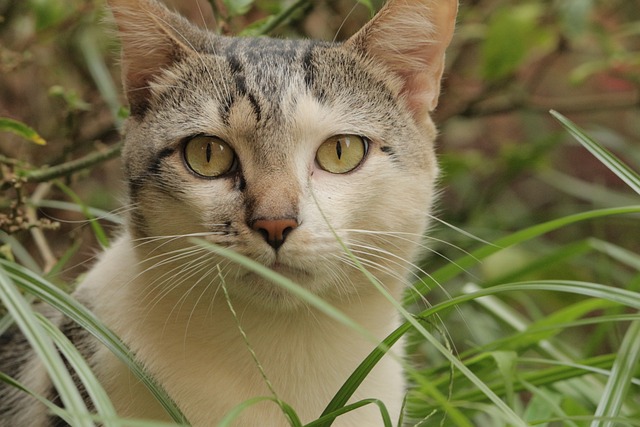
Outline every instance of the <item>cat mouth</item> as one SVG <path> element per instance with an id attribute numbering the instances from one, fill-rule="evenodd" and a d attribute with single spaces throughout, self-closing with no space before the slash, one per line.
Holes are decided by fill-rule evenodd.
<path id="1" fill-rule="evenodd" d="M 271 270 L 279 274 L 295 281 L 300 279 L 307 278 L 311 275 L 307 271 L 288 265 L 278 261 L 276 261 L 267 267 Z"/>

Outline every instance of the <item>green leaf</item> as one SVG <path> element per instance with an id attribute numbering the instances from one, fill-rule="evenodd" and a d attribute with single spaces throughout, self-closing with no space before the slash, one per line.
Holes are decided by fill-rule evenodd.
<path id="1" fill-rule="evenodd" d="M 570 36 L 579 36 L 585 31 L 589 22 L 589 18 L 593 10 L 595 2 L 594 0 L 562 0 L 564 1 L 554 3 L 559 10 L 565 29 Z"/>
<path id="2" fill-rule="evenodd" d="M 347 405 L 331 413 L 322 416 L 318 419 L 305 425 L 304 427 L 320 427 L 331 423 L 336 417 L 355 410 L 367 405 L 373 404 L 379 407 L 383 426 L 388 427 L 392 427 L 392 423 L 387 409 L 383 402 L 377 399 L 366 399 L 349 405 Z"/>
<path id="3" fill-rule="evenodd" d="M 14 284 L 6 273 L 0 269 L 0 298 L 22 332 L 45 367 L 64 405 L 70 411 L 71 425 L 92 427 L 93 423 L 89 419 L 90 415 L 78 390 L 60 355 L 49 337 L 43 329 L 29 305 L 17 290 Z"/>
<path id="4" fill-rule="evenodd" d="M 91 214 L 88 207 L 72 189 L 59 180 L 55 180 L 55 184 L 80 207 L 82 213 L 87 219 L 98 241 L 103 248 L 108 248 L 110 244 L 106 233 L 95 216 Z"/>
<path id="5" fill-rule="evenodd" d="M 94 26 L 84 30 L 74 37 L 83 56 L 88 70 L 92 77 L 100 93 L 102 98 L 108 106 L 115 121 L 118 126 L 122 125 L 121 106 L 119 94 L 119 90 L 114 82 L 98 42 L 100 36 Z"/>
<path id="6" fill-rule="evenodd" d="M 599 160 L 637 193 L 640 194 L 640 176 L 628 166 L 620 160 L 608 150 L 591 138 L 586 132 L 564 116 L 556 111 L 552 110 L 549 113 L 556 118 L 569 132 L 577 140 Z"/>
<path id="7" fill-rule="evenodd" d="M 420 282 L 415 283 L 405 298 L 405 304 L 409 304 L 420 298 L 417 294 L 426 295 L 432 286 L 439 286 L 440 283 L 444 283 L 463 273 L 467 269 L 479 263 L 487 257 L 508 247 L 528 241 L 550 232 L 575 223 L 615 215 L 640 213 L 640 206 L 630 206 L 626 207 L 595 210 L 567 216 L 529 227 L 499 239 L 491 245 L 485 245 L 467 255 L 448 264 L 427 277 L 422 277 Z"/>
<path id="8" fill-rule="evenodd" d="M 36 144 L 41 145 L 46 145 L 46 142 L 35 130 L 23 123 L 9 118 L 0 117 L 0 131 L 9 132 L 13 133 L 22 137 Z"/>
<path id="9" fill-rule="evenodd" d="M 19 265 L 0 259 L 0 275 L 4 269 L 15 284 L 24 291 L 37 297 L 61 312 L 73 320 L 102 343 L 129 368 L 134 375 L 144 384 L 174 421 L 183 425 L 187 424 L 186 418 L 167 394 L 144 370 L 144 369 L 131 354 L 126 345 L 94 315 L 70 296 L 56 287 L 45 279 Z"/>
<path id="10" fill-rule="evenodd" d="M 120 426 L 121 424 L 115 420 L 117 419 L 117 414 L 106 392 L 97 379 L 79 352 L 64 334 L 44 316 L 37 314 L 37 317 L 41 325 L 53 340 L 60 351 L 65 357 L 66 360 L 73 369 L 84 386 L 102 420 L 105 427 Z"/>
<path id="11" fill-rule="evenodd" d="M 516 368 L 518 357 L 517 352 L 507 351 L 496 351 L 490 353 L 496 363 L 499 372 L 505 386 L 506 394 L 506 399 L 512 406 L 515 399 L 513 383 L 514 385 L 516 374 Z"/>
<path id="12" fill-rule="evenodd" d="M 371 0 L 357 0 L 357 2 L 367 7 L 372 14 L 375 13 L 375 8 Z"/>
<path id="13" fill-rule="evenodd" d="M 238 16 L 243 15 L 249 11 L 253 4 L 255 0 L 224 0 L 225 7 L 227 8 L 228 13 L 232 16 Z"/>
<path id="14" fill-rule="evenodd" d="M 631 322 L 620 347 L 609 378 L 597 409 L 595 413 L 595 417 L 602 417 L 602 419 L 597 419 L 592 422 L 591 427 L 612 427 L 617 424 L 610 420 L 620 415 L 620 412 L 633 378 L 634 378 L 640 357 L 640 321 Z"/>
<path id="15" fill-rule="evenodd" d="M 50 401 L 42 396 L 36 393 L 19 382 L 1 372 L 0 373 L 0 381 L 1 381 L 10 386 L 20 390 L 20 391 L 29 395 L 39 401 L 42 405 L 46 406 L 51 413 L 64 420 L 68 423 L 70 422 L 70 418 L 69 414 L 65 410 L 54 404 Z"/>
<path id="16" fill-rule="evenodd" d="M 513 74 L 532 52 L 537 45 L 544 44 L 544 40 L 550 37 L 548 31 L 542 28 L 538 21 L 544 11 L 541 4 L 531 3 L 530 4 L 512 5 L 506 6 L 494 12 L 491 17 L 482 49 L 482 74 L 485 79 L 496 81 Z"/>

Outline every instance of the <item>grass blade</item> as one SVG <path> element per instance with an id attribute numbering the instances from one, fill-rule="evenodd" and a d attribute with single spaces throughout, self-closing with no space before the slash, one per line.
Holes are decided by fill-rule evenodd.
<path id="1" fill-rule="evenodd" d="M 608 150 L 590 137 L 586 132 L 560 113 L 551 109 L 550 114 L 558 120 L 578 142 L 584 146 L 589 151 L 602 163 L 614 173 L 638 194 L 640 194 L 640 176 Z"/>
<path id="2" fill-rule="evenodd" d="M 0 298 L 20 329 L 23 333 L 44 365 L 65 407 L 70 411 L 71 425 L 92 427 L 93 424 L 90 419 L 90 415 L 76 387 L 72 377 L 66 368 L 65 364 L 50 338 L 42 328 L 32 310 L 4 271 L 0 270 Z"/>
<path id="3" fill-rule="evenodd" d="M 19 382 L 1 372 L 0 373 L 0 381 L 1 381 L 13 387 L 18 389 L 34 398 L 42 404 L 48 408 L 51 413 L 65 421 L 66 423 L 70 423 L 71 421 L 69 414 L 64 409 L 59 407 L 51 402 L 47 399 L 31 390 Z"/>
<path id="4" fill-rule="evenodd" d="M 91 214 L 87 205 L 66 185 L 59 180 L 55 180 L 55 184 L 80 207 L 82 213 L 87 219 L 96 237 L 102 248 L 108 248 L 110 243 L 106 233 L 96 218 Z"/>
<path id="5" fill-rule="evenodd" d="M 41 325 L 53 340 L 60 351 L 73 369 L 84 386 L 91 399 L 105 427 L 118 426 L 122 425 L 116 421 L 117 414 L 107 394 L 77 349 L 63 333 L 44 316 L 37 314 L 37 317 Z"/>
<path id="6" fill-rule="evenodd" d="M 320 427 L 326 425 L 331 422 L 337 417 L 346 413 L 350 412 L 367 405 L 373 404 L 379 407 L 383 424 L 386 427 L 392 427 L 391 419 L 387 409 L 383 402 L 377 399 L 365 399 L 343 407 L 331 413 L 322 416 L 318 419 L 305 425 L 304 427 Z"/>
<path id="7" fill-rule="evenodd" d="M 172 418 L 176 422 L 184 425 L 188 424 L 185 417 L 162 388 L 146 373 L 141 365 L 134 359 L 126 345 L 95 316 L 71 297 L 43 278 L 19 265 L 0 259 L 0 273 L 4 269 L 17 286 L 26 292 L 36 296 L 72 319 L 110 349 L 149 390 Z"/>
<path id="8" fill-rule="evenodd" d="M 608 300 L 640 311 L 640 294 L 630 291 L 593 283 L 573 281 L 541 281 L 539 282 L 526 282 L 498 285 L 471 293 L 457 296 L 426 309 L 415 317 L 425 319 L 450 309 L 456 306 L 485 296 L 496 295 L 507 292 L 518 292 L 549 291 L 575 294 Z M 355 390 L 373 368 L 379 359 L 385 355 L 385 348 L 389 348 L 414 326 L 406 321 L 388 336 L 381 344 L 368 355 L 344 384 L 322 414 L 326 414 L 334 411 L 345 405 Z M 478 390 L 479 395 L 484 393 Z"/>
<path id="9" fill-rule="evenodd" d="M 640 360 L 640 321 L 633 321 L 628 329 L 618 352 L 602 397 L 595 413 L 596 419 L 591 423 L 591 427 L 613 427 L 615 423 L 611 420 L 620 415 L 620 411 L 632 381 L 635 375 L 638 364 Z"/>
<path id="10" fill-rule="evenodd" d="M 21 122 L 11 119 L 3 117 L 0 117 L 0 131 L 6 132 L 10 132 L 20 136 L 27 140 L 39 145 L 46 145 L 46 142 L 35 130 Z"/>
<path id="11" fill-rule="evenodd" d="M 377 343 L 377 339 L 367 330 L 330 304 L 326 302 L 321 298 L 310 292 L 286 277 L 245 256 L 233 251 L 208 242 L 201 239 L 193 238 L 193 243 L 228 259 L 277 284 L 332 318 L 360 333 L 365 337 L 368 337 L 372 342 Z"/>
<path id="12" fill-rule="evenodd" d="M 640 213 L 640 206 L 627 206 L 629 207 L 612 208 L 589 211 L 567 216 L 530 227 L 497 240 L 493 245 L 486 245 L 459 259 L 441 268 L 428 277 L 423 277 L 420 282 L 415 283 L 413 287 L 407 294 L 404 301 L 405 305 L 412 303 L 420 299 L 420 295 L 426 295 L 432 286 L 447 282 L 491 255 L 511 246 L 522 243 L 563 227 L 582 221 L 591 220 L 615 215 L 632 214 Z"/>

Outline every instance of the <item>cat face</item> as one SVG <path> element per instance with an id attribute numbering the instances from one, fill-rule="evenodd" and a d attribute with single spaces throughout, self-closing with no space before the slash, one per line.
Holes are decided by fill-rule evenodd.
<path id="1" fill-rule="evenodd" d="M 403 39 L 390 44 L 388 29 L 399 35 L 414 21 L 417 8 L 431 2 L 390 2 L 376 18 L 345 44 L 304 41 L 229 38 L 201 32 L 152 1 L 111 2 L 123 39 L 124 79 L 132 114 L 126 128 L 125 163 L 132 207 L 129 230 L 137 240 L 140 254 L 165 270 L 166 286 L 211 286 L 223 281 L 231 295 L 264 306 L 296 306 L 296 299 L 278 286 L 210 252 L 196 248 L 187 237 L 195 235 L 249 257 L 289 278 L 330 301 L 377 291 L 353 262 L 353 255 L 384 284 L 397 294 L 419 250 L 433 196 L 433 186 L 437 171 L 433 150 L 435 131 L 428 114 L 437 99 L 443 52 L 451 36 L 455 2 L 438 2 L 437 8 L 427 7 L 440 22 L 420 21 L 429 33 L 421 49 Z"/>

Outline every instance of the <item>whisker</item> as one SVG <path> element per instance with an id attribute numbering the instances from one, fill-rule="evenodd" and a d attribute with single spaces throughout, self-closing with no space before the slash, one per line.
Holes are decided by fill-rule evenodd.
<path id="1" fill-rule="evenodd" d="M 427 214 L 429 218 L 440 223 L 441 224 L 459 233 L 476 241 L 493 247 L 500 248 L 500 247 L 491 242 L 483 239 L 477 236 L 443 220 L 432 214 Z"/>

